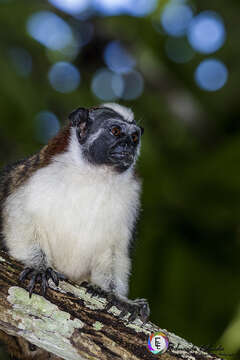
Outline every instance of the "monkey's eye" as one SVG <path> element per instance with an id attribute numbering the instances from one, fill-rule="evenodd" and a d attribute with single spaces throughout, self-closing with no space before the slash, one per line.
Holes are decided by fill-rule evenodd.
<path id="1" fill-rule="evenodd" d="M 132 139 L 134 143 L 137 143 L 139 139 L 139 136 L 137 132 L 132 134 Z"/>
<path id="2" fill-rule="evenodd" d="M 114 136 L 119 137 L 121 134 L 121 128 L 117 126 L 113 126 L 111 129 L 111 132 Z"/>

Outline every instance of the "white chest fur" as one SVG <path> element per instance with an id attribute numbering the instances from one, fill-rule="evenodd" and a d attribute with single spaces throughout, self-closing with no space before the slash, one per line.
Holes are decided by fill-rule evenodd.
<path id="1" fill-rule="evenodd" d="M 21 250 L 16 250 L 16 240 L 12 241 L 11 235 L 13 239 L 21 236 L 26 245 L 34 240 L 38 242 L 50 261 L 50 264 L 73 279 L 82 278 L 90 272 L 92 264 L 107 251 L 114 248 L 121 242 L 126 244 L 129 242 L 139 203 L 139 183 L 133 178 L 132 173 L 118 174 L 109 171 L 96 168 L 81 172 L 78 166 L 70 161 L 68 165 L 65 154 L 48 166 L 37 171 L 23 187 L 18 189 L 14 196 L 9 197 L 6 206 L 6 212 L 9 216 L 5 219 L 8 228 L 9 244 L 14 247 L 13 255 L 21 258 L 20 254 Z M 15 224 L 10 224 L 15 218 Z"/>

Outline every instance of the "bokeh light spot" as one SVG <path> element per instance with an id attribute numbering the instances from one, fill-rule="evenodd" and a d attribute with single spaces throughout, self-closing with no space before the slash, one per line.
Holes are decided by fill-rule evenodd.
<path id="1" fill-rule="evenodd" d="M 125 14 L 138 17 L 143 16 L 145 16 L 153 12 L 157 5 L 157 0 L 138 0 L 136 4 L 136 0 L 94 0 L 93 5 L 96 10 L 100 13 L 107 16 Z"/>
<path id="2" fill-rule="evenodd" d="M 110 15 L 108 16 L 115 15 L 119 15 L 126 12 L 126 8 L 129 2 L 129 0 L 94 0 L 94 7 L 96 10 L 104 15 Z"/>
<path id="3" fill-rule="evenodd" d="M 120 43 L 119 41 L 114 41 L 109 43 L 106 47 L 104 51 L 104 59 L 107 66 L 113 71 L 117 73 L 126 73 L 132 70 L 132 69 L 135 65 L 135 60 Z"/>
<path id="4" fill-rule="evenodd" d="M 188 39 L 192 47 L 196 50 L 202 53 L 209 54 L 214 52 L 221 48 L 225 41 L 226 35 L 225 27 L 222 19 L 219 15 L 214 12 L 210 11 L 204 11 L 195 17 L 191 22 L 188 31 Z"/>
<path id="5" fill-rule="evenodd" d="M 195 72 L 195 80 L 199 87 L 207 91 L 216 91 L 220 89 L 226 84 L 228 77 L 228 71 L 225 65 L 220 61 L 216 59 L 209 59 L 201 62 L 197 68 Z"/>
<path id="6" fill-rule="evenodd" d="M 52 63 L 60 61 L 64 61 L 71 62 L 75 60 L 79 53 L 81 49 L 81 46 L 79 41 L 75 40 L 72 43 L 60 50 L 54 50 L 48 49 L 47 54 L 48 57 Z"/>
<path id="7" fill-rule="evenodd" d="M 190 6 L 184 4 L 180 4 L 173 2 L 171 2 L 165 6 L 163 11 L 161 15 L 161 22 L 162 26 L 166 33 L 172 36 L 177 36 L 175 37 L 181 36 L 185 34 L 190 23 L 193 17 L 193 12 Z"/>
<path id="8" fill-rule="evenodd" d="M 132 100 L 138 98 L 143 93 L 144 85 L 144 81 L 142 76 L 139 72 L 135 71 L 132 71 L 132 72 L 122 75 L 122 77 L 124 81 L 124 88 L 121 95 L 121 98 L 125 100 Z"/>
<path id="9" fill-rule="evenodd" d="M 73 41 L 73 37 L 71 29 L 69 25 L 62 19 L 60 17 L 49 11 L 41 11 L 36 13 L 31 16 L 27 22 L 27 31 L 32 37 L 43 45 L 53 50 L 60 50 L 69 45 Z"/>
<path id="10" fill-rule="evenodd" d="M 177 63 L 186 63 L 191 60 L 194 56 L 194 52 L 193 50 L 185 38 L 185 37 L 181 38 L 168 38 L 165 45 L 166 52 L 168 57 L 173 61 Z"/>
<path id="11" fill-rule="evenodd" d="M 133 16 L 140 17 L 145 16 L 151 13 L 156 9 L 157 5 L 157 0 L 138 0 L 137 5 L 136 7 L 136 0 L 131 0 L 130 2 L 129 0 L 127 12 L 128 14 Z"/>
<path id="12" fill-rule="evenodd" d="M 114 100 L 120 98 L 127 100 L 131 100 L 135 99 L 141 95 L 143 91 L 144 85 L 144 81 L 142 76 L 139 72 L 135 71 L 130 72 L 126 74 L 117 74 L 110 71 L 106 69 L 99 69 L 95 74 L 92 81 L 91 87 L 93 92 L 96 96 L 102 100 Z"/>
<path id="13" fill-rule="evenodd" d="M 66 93 L 74 91 L 79 86 L 80 80 L 80 74 L 78 70 L 75 66 L 70 63 L 66 62 L 58 62 L 52 66 L 48 74 L 48 76 L 50 83 L 54 89 L 62 93 Z"/>
<path id="14" fill-rule="evenodd" d="M 8 50 L 8 54 L 17 74 L 21 76 L 25 77 L 29 76 L 32 70 L 32 58 L 29 52 L 24 49 L 24 48 L 17 47 L 13 47 Z"/>
<path id="15" fill-rule="evenodd" d="M 106 69 L 99 69 L 95 74 L 92 80 L 91 87 L 92 90 L 95 95 L 96 96 L 102 100 L 113 100 L 119 97 L 116 93 L 117 91 L 123 87 L 123 85 L 119 84 L 119 80 L 121 83 L 120 77 L 117 78 L 115 74 L 110 71 Z"/>
<path id="16" fill-rule="evenodd" d="M 76 15 L 86 10 L 89 6 L 89 0 L 48 0 L 52 5 L 61 10 L 72 15 Z"/>
<path id="17" fill-rule="evenodd" d="M 115 95 L 119 98 L 121 98 L 123 94 L 124 90 L 124 81 L 123 77 L 119 74 L 113 74 L 112 81 L 111 85 Z"/>
<path id="18" fill-rule="evenodd" d="M 45 110 L 40 112 L 35 116 L 34 122 L 35 120 L 35 131 L 37 140 L 42 143 L 45 144 L 53 137 L 57 134 L 60 129 L 60 124 L 58 119 L 56 115 L 49 111 Z"/>

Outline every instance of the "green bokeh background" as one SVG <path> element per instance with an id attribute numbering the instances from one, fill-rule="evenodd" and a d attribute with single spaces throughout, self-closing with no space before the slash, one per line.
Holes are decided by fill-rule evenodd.
<path id="1" fill-rule="evenodd" d="M 222 344 L 226 353 L 234 353 L 231 359 L 240 359 L 240 268 L 239 264 L 240 250 L 240 111 L 239 90 L 240 72 L 239 21 L 240 3 L 235 0 L 191 1 L 196 13 L 205 10 L 214 10 L 223 17 L 227 32 L 226 44 L 216 53 L 210 56 L 196 54 L 192 60 L 185 64 L 176 64 L 167 58 L 165 50 L 166 35 L 156 30 L 156 23 L 167 0 L 161 1 L 153 14 L 143 18 L 127 16 L 104 17 L 94 16 L 89 20 L 95 29 L 93 40 L 83 48 L 73 64 L 81 71 L 81 84 L 77 90 L 68 94 L 62 94 L 54 90 L 49 83 L 47 76 L 50 66 L 57 60 L 64 60 L 59 53 L 48 50 L 29 36 L 26 30 L 26 21 L 32 13 L 42 10 L 54 11 L 72 26 L 76 26 L 76 21 L 70 16 L 56 9 L 46 1 L 20 0 L 0 1 L 0 165 L 33 154 L 42 146 L 37 139 L 34 118 L 38 112 L 47 109 L 55 113 L 63 123 L 71 110 L 79 106 L 91 106 L 103 102 L 91 92 L 91 80 L 96 70 L 105 66 L 102 55 L 105 45 L 111 40 L 120 40 L 137 59 L 137 69 L 142 73 L 145 83 L 144 92 L 138 99 L 121 103 L 131 107 L 145 129 L 142 150 L 138 170 L 143 180 L 142 209 L 138 230 L 136 249 L 133 259 L 130 297 L 144 297 L 149 300 L 152 321 L 198 345 Z M 194 81 L 194 71 L 202 59 L 216 57 L 225 63 L 229 71 L 228 83 L 219 91 L 209 92 L 201 90 Z M 20 77 L 8 57 L 9 47 L 22 47 L 31 54 L 33 62 L 32 74 L 28 77 Z M 0 353 L 0 359 L 6 359 L 5 355 Z"/>

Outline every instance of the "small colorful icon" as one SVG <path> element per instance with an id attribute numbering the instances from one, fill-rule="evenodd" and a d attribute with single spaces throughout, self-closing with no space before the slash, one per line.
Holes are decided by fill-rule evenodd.
<path id="1" fill-rule="evenodd" d="M 151 334 L 148 339 L 148 347 L 150 351 L 154 354 L 161 354 L 167 351 L 168 346 L 169 344 L 169 340 L 165 333 L 161 332 L 157 332 L 152 334 Z"/>

